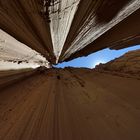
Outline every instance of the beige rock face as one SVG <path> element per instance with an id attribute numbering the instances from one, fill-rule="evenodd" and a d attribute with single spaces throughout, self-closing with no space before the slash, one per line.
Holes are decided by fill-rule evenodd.
<path id="1" fill-rule="evenodd" d="M 111 61 L 106 64 L 101 64 L 97 66 L 96 65 L 96 70 L 109 71 L 113 72 L 113 71 L 122 73 L 133 74 L 137 74 L 135 75 L 140 76 L 140 50 L 135 50 L 137 51 L 131 51 L 118 58 L 115 58 L 117 59 Z"/>
<path id="2" fill-rule="evenodd" d="M 140 28 L 139 26 L 140 22 L 140 0 L 10 0 L 0 0 L 0 28 L 12 36 L 19 41 L 23 43 L 45 56 L 48 61 L 53 64 L 61 62 L 92 53 L 105 48 L 119 49 L 120 48 L 128 47 L 137 43 L 140 43 L 140 38 L 139 34 Z"/>
<path id="3" fill-rule="evenodd" d="M 19 81 L 11 86 L 6 87 L 0 91 L 0 140 L 24 140 L 100 140 L 106 139 L 111 140 L 140 140 L 140 132 L 139 134 L 140 126 L 140 79 L 137 77 L 128 77 L 127 75 L 113 74 L 113 71 L 118 71 L 122 73 L 129 73 L 130 75 L 139 74 L 139 65 L 140 67 L 139 58 L 140 50 L 136 51 L 130 52 L 119 58 L 104 65 L 100 65 L 95 70 L 84 68 L 74 68 L 54 69 L 56 68 L 48 69 L 42 67 L 38 68 L 36 72 L 31 76 L 23 80 Z M 21 74 L 11 71 L 11 74 L 5 73 L 0 73 L 6 78 L 13 76 L 13 78 Z M 27 74 L 31 73 L 29 70 Z"/>

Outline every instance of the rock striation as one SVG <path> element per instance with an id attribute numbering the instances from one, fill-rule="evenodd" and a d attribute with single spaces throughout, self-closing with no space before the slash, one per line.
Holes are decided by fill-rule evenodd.
<path id="1" fill-rule="evenodd" d="M 28 68 L 30 69 L 26 69 L 12 70 L 3 70 L 5 71 L 0 70 L 0 89 L 9 86 L 7 85 L 11 85 L 17 83 L 18 81 L 22 81 L 22 80 L 27 78 L 28 77 L 35 75 L 37 70 L 35 69 L 34 69 Z"/>
<path id="2" fill-rule="evenodd" d="M 116 140 L 139 140 L 140 138 L 140 101 L 139 103 L 140 95 L 140 79 L 138 79 L 140 62 L 140 50 L 135 51 L 129 52 L 122 56 L 106 64 L 97 66 L 94 70 L 86 68 L 76 68 L 68 67 L 63 69 L 40 67 L 33 72 L 33 70 L 17 71 L 1 72 L 0 83 L 6 87 L 0 90 L 0 140 L 25 140 L 77 140 L 103 139 Z M 119 73 L 129 73 L 129 75 L 136 75 L 131 77 L 123 76 Z M 6 83 L 12 83 L 12 85 L 7 86 Z M 24 79 L 20 77 L 24 75 Z"/>
<path id="3" fill-rule="evenodd" d="M 12 36 L 19 41 L 25 44 L 34 50 L 40 53 L 52 64 L 56 64 L 59 62 L 67 61 L 75 58 L 87 55 L 91 53 L 105 48 L 118 49 L 128 47 L 140 43 L 140 38 L 139 34 L 140 28 L 140 0 L 87 0 L 23 0 L 11 0 L 13 1 L 5 0 L 0 0 L 0 28 Z"/>
<path id="4" fill-rule="evenodd" d="M 116 72 L 129 74 L 132 75 L 136 75 L 140 77 L 140 50 L 134 50 L 136 51 L 131 51 L 118 58 L 115 59 L 105 64 L 101 64 L 97 65 L 95 69 L 101 71 L 107 71 L 113 73 L 111 72 Z"/>
<path id="5" fill-rule="evenodd" d="M 52 68 L 54 69 L 45 69 L 45 74 L 40 71 L 44 69 L 39 69 L 39 72 L 32 76 L 20 81 L 19 82 L 1 90 L 0 95 L 0 140 L 100 140 L 106 139 L 111 140 L 140 140 L 140 102 L 140 80 L 133 78 L 122 77 L 114 75 L 99 72 L 84 68 L 72 68 L 58 69 Z"/>

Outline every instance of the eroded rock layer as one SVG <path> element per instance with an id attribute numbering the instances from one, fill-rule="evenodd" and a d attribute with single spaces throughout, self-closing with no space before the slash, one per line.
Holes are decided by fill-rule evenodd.
<path id="1" fill-rule="evenodd" d="M 97 66 L 96 65 L 96 70 L 105 71 L 111 72 L 109 73 L 116 72 L 130 74 L 130 75 L 132 74 L 137 76 L 140 77 L 140 50 L 135 50 L 137 51 L 131 51 L 118 58 L 116 58 L 116 59 L 109 62 L 105 64 L 101 64 Z"/>
<path id="2" fill-rule="evenodd" d="M 27 46 L 20 42 L 16 40 L 16 39 L 9 35 L 5 32 L 0 29 L 0 70 L 3 70 L 3 66 L 4 67 L 8 69 L 11 69 L 11 66 L 15 64 L 15 70 L 16 68 L 16 64 L 18 68 L 18 64 L 23 64 L 25 65 L 25 69 L 26 68 L 30 67 L 30 65 L 35 66 L 45 66 L 49 68 L 50 66 L 48 61 L 40 54 L 34 50 L 33 50 Z M 6 65 L 7 63 L 7 67 Z M 20 69 L 20 65 L 19 66 Z"/>
<path id="3" fill-rule="evenodd" d="M 9 85 L 11 85 L 15 83 L 19 83 L 17 82 L 20 81 L 30 76 L 31 76 L 35 75 L 36 71 L 36 70 L 29 68 L 31 69 L 27 69 L 13 70 L 3 70 L 5 71 L 0 70 L 0 89 Z"/>
<path id="4" fill-rule="evenodd" d="M 82 56 L 95 52 L 104 48 L 120 49 L 121 48 L 127 47 L 133 44 L 139 43 L 139 38 L 140 10 L 140 0 L 75 0 L 10 0 L 0 0 L 0 28 L 8 33 L 14 37 L 21 42 L 45 56 L 49 62 L 53 64 L 76 58 Z"/>
<path id="5" fill-rule="evenodd" d="M 67 68 L 63 69 L 50 69 L 45 71 L 45 73 L 37 74 L 36 75 L 12 85 L 0 91 L 0 140 L 63 140 L 89 140 L 93 139 L 98 140 L 98 139 L 121 140 L 140 140 L 140 102 L 140 81 L 135 78 L 130 78 L 107 74 L 94 71 L 92 69 L 72 68 Z"/>

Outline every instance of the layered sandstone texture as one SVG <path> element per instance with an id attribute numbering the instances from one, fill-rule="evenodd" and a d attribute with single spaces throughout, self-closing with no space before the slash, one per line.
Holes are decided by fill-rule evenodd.
<path id="1" fill-rule="evenodd" d="M 140 25 L 140 0 L 0 0 L 0 32 L 5 31 L 19 41 L 41 54 L 47 59 L 45 63 L 48 61 L 52 64 L 56 64 L 59 62 L 67 61 L 73 59 L 77 57 L 84 56 L 97 51 L 105 48 L 118 49 L 124 48 L 133 45 L 140 43 Z M 22 52 L 23 49 L 20 46 L 17 50 L 21 55 L 14 56 L 16 44 L 12 43 L 12 47 L 7 50 L 10 52 L 11 48 L 13 48 L 13 53 L 8 53 L 11 57 L 11 59 L 17 57 L 19 60 L 24 57 L 24 61 L 26 61 L 25 55 L 29 60 L 28 54 L 35 54 L 35 52 L 30 52 L 30 50 L 26 50 L 27 54 Z M 45 61 L 40 58 L 33 56 L 32 60 L 40 64 L 42 64 L 37 60 Z M 3 39 L 0 43 L 7 44 L 7 39 Z"/>
<path id="2" fill-rule="evenodd" d="M 0 71 L 0 140 L 107 140 L 140 140 L 140 79 L 138 78 L 140 71 L 139 55 L 140 51 L 131 52 L 105 65 L 101 65 L 95 69 L 77 68 L 68 68 L 62 69 L 50 68 L 52 64 L 56 64 L 60 62 L 67 61 L 81 56 L 85 56 L 89 54 L 105 48 L 116 49 L 116 50 L 135 45 L 140 43 L 140 0 L 0 0 L 0 61 L 6 61 L 19 64 L 24 62 L 28 64 L 32 63 L 36 65 L 45 66 L 37 69 L 32 69 Z M 124 75 L 119 73 L 125 73 Z"/>
<path id="3" fill-rule="evenodd" d="M 115 59 L 105 64 L 101 64 L 97 66 L 96 65 L 96 70 L 112 72 L 125 73 L 123 74 L 127 73 L 125 74 L 135 75 L 139 77 L 140 77 L 140 50 L 134 50 L 136 51 L 131 51 L 118 58 Z"/>
<path id="4" fill-rule="evenodd" d="M 0 70 L 0 89 L 4 87 L 18 82 L 19 81 L 23 80 L 23 79 L 28 77 L 31 76 L 35 75 L 36 71 L 36 70 L 29 68 L 30 69 L 26 69 L 14 70 L 3 70 L 5 71 Z"/>
<path id="5" fill-rule="evenodd" d="M 30 77 L 1 90 L 0 95 L 0 140 L 70 140 L 97 140 L 101 139 L 118 140 L 140 140 L 140 132 L 139 134 L 140 126 L 140 79 L 124 77 L 94 71 L 90 69 L 78 68 L 66 68 L 64 69 L 50 69 Z"/>

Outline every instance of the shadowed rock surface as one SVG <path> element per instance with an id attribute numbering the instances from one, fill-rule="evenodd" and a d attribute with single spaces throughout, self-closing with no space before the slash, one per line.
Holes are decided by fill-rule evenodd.
<path id="1" fill-rule="evenodd" d="M 36 70 L 30 69 L 23 69 L 19 70 L 10 70 L 0 71 L 0 88 L 2 88 L 12 84 L 17 83 L 17 82 L 22 80 L 30 76 L 33 76 L 36 72 Z"/>
<path id="2" fill-rule="evenodd" d="M 105 48 L 118 49 L 128 47 L 135 44 L 140 43 L 140 25 L 140 0 L 10 0 L 0 0 L 0 25 L 1 29 L 14 37 L 14 38 L 40 53 L 52 64 L 56 64 L 59 62 L 67 61 L 73 59 L 77 57 L 84 56 L 96 51 L 101 50 Z"/>
<path id="3" fill-rule="evenodd" d="M 125 75 L 112 75 L 111 68 L 109 73 L 97 71 L 85 68 L 75 68 L 67 67 L 69 68 L 59 69 L 54 68 L 50 69 L 39 68 L 36 74 L 18 82 L 18 83 L 1 90 L 0 95 L 0 140 L 49 140 L 90 140 L 94 139 L 97 140 L 101 139 L 118 140 L 140 140 L 140 134 L 139 132 L 140 128 L 140 81 L 135 77 L 129 77 Z M 127 59 L 139 54 L 139 50 L 125 54 L 122 58 L 117 59 L 118 64 L 125 60 L 129 63 L 131 63 L 132 59 Z"/>
<path id="4" fill-rule="evenodd" d="M 53 64 L 71 60 L 107 48 L 118 50 L 124 48 L 134 45 L 140 44 L 140 0 L 0 0 L 0 61 L 7 61 L 19 64 L 23 63 L 32 64 L 36 64 L 41 67 L 37 69 L 28 69 L 13 71 L 0 71 L 0 140 L 140 140 L 140 59 L 140 50 L 128 53 L 121 57 L 104 65 L 99 65 L 96 69 L 76 68 L 70 68 L 61 69 L 51 68 Z"/>

